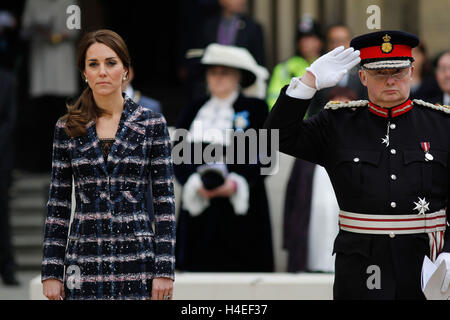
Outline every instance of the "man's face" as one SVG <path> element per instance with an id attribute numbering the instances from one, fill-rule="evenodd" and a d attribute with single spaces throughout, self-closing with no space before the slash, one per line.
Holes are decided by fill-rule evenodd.
<path id="1" fill-rule="evenodd" d="M 409 67 L 411 68 L 374 70 L 359 70 L 359 74 L 362 84 L 367 87 L 370 101 L 377 105 L 388 108 L 396 106 L 402 103 L 408 99 L 410 92 L 410 88 L 414 67 Z"/>
<path id="2" fill-rule="evenodd" d="M 436 78 L 440 88 L 444 92 L 448 94 L 450 94 L 450 53 L 446 53 L 439 59 L 436 70 Z"/>
<path id="3" fill-rule="evenodd" d="M 322 47 L 322 40 L 318 37 L 314 35 L 308 35 L 300 38 L 298 42 L 298 48 L 301 56 L 307 60 L 311 62 L 320 56 L 321 51 Z"/>
<path id="4" fill-rule="evenodd" d="M 327 38 L 327 47 L 328 51 L 330 51 L 342 45 L 346 48 L 350 47 L 351 37 L 350 31 L 346 28 L 342 26 L 337 26 L 332 28 L 328 31 Z"/>
<path id="5" fill-rule="evenodd" d="M 230 12 L 231 13 L 235 14 L 244 12 L 246 7 L 246 0 L 219 0 L 220 5 L 226 10 Z"/>

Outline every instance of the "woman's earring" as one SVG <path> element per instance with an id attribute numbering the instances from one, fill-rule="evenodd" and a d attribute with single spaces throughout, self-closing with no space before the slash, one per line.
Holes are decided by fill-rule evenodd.
<path id="1" fill-rule="evenodd" d="M 86 78 L 85 77 L 85 82 L 88 83 L 88 79 Z"/>
<path id="2" fill-rule="evenodd" d="M 123 76 L 123 81 L 126 81 L 127 79 L 126 75 Z"/>

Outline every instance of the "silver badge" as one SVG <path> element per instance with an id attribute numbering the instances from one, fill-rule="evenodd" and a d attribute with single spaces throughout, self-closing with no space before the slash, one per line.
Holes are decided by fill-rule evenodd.
<path id="1" fill-rule="evenodd" d="M 425 156 L 425 160 L 428 161 L 432 161 L 434 158 L 430 153 L 426 153 Z"/>

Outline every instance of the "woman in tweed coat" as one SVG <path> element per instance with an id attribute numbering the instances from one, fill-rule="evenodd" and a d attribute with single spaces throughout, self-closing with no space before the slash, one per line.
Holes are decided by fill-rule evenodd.
<path id="1" fill-rule="evenodd" d="M 52 171 L 44 239 L 42 278 L 44 294 L 50 299 L 171 299 L 174 273 L 175 220 L 174 213 L 173 174 L 170 141 L 164 117 L 138 105 L 121 92 L 121 83 L 126 80 L 130 60 L 126 46 L 121 37 L 110 30 L 101 30 L 85 35 L 79 45 L 78 65 L 88 85 L 80 98 L 56 124 L 53 147 Z M 155 223 L 154 229 L 149 218 L 146 197 L 150 182 L 152 186 Z M 73 220 L 70 224 L 71 209 L 72 177 L 75 185 L 75 210 Z M 112 137 L 109 150 L 106 138 Z"/>

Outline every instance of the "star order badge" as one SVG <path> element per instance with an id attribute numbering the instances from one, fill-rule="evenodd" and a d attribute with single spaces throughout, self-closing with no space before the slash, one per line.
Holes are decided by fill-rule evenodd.
<path id="1" fill-rule="evenodd" d="M 389 136 L 388 134 L 384 137 L 386 138 L 382 138 L 382 144 L 386 144 L 386 147 L 390 146 L 389 145 Z"/>
<path id="2" fill-rule="evenodd" d="M 383 53 L 389 53 L 393 50 L 393 46 L 391 42 L 390 44 L 391 37 L 387 34 L 382 38 L 384 42 L 381 46 L 381 49 Z"/>
<path id="3" fill-rule="evenodd" d="M 420 212 L 417 214 L 425 214 L 425 212 L 430 210 L 429 207 L 429 202 L 426 202 L 425 197 L 422 200 L 419 196 L 419 201 L 413 203 L 417 206 L 412 210 L 417 210 Z"/>

